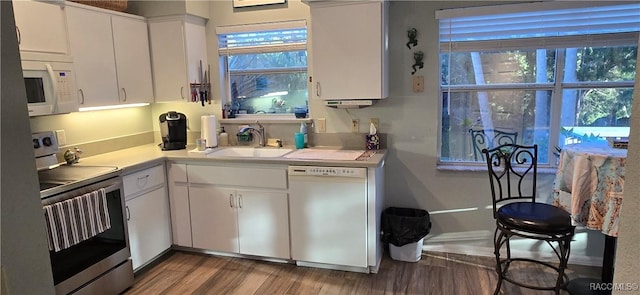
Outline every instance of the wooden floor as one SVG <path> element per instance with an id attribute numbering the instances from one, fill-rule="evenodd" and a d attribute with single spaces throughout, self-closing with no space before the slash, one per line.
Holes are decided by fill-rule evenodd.
<path id="1" fill-rule="evenodd" d="M 432 252 L 425 252 L 419 262 L 413 263 L 392 260 L 385 254 L 379 272 L 375 274 L 366 274 L 295 266 L 291 264 L 215 256 L 185 252 L 173 252 L 164 256 L 161 261 L 137 273 L 134 285 L 123 294 L 142 294 L 288 294 L 415 294 L 462 295 L 493 294 L 497 279 L 493 264 L 494 260 L 489 257 L 482 257 Z M 552 284 L 555 279 L 543 269 L 513 265 L 519 269 L 525 269 L 517 275 L 526 276 L 531 283 Z M 571 265 L 567 272 L 570 279 L 581 277 L 599 277 L 599 268 Z M 516 295 L 553 294 L 553 292 L 522 289 L 505 282 L 502 287 L 501 294 Z"/>

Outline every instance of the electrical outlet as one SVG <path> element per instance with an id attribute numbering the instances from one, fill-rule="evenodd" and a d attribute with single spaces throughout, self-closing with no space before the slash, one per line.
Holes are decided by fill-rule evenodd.
<path id="1" fill-rule="evenodd" d="M 414 76 L 413 79 L 413 92 L 417 92 L 416 93 L 425 91 L 424 90 L 424 76 Z"/>
<path id="2" fill-rule="evenodd" d="M 59 146 L 63 146 L 67 145 L 66 135 L 64 130 L 56 130 L 55 133 L 57 141 Z"/>
<path id="3" fill-rule="evenodd" d="M 377 118 L 370 118 L 370 123 L 374 123 L 373 124 L 377 130 L 378 128 L 379 130 L 379 119 Z"/>
<path id="4" fill-rule="evenodd" d="M 322 133 L 326 132 L 326 118 L 318 118 L 317 121 L 317 132 Z"/>
<path id="5" fill-rule="evenodd" d="M 355 133 L 359 132 L 359 120 L 357 119 L 352 119 L 351 131 Z"/>

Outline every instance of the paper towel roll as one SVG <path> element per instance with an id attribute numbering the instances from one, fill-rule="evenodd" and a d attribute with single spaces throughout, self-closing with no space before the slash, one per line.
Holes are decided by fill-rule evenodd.
<path id="1" fill-rule="evenodd" d="M 201 117 L 201 138 L 206 139 L 206 147 L 210 148 L 218 146 L 217 139 L 217 123 L 215 115 L 205 115 Z"/>

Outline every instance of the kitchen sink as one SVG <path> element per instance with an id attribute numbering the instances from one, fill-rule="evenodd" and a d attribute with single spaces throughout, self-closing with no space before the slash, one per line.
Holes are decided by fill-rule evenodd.
<path id="1" fill-rule="evenodd" d="M 281 148 L 266 148 L 244 147 L 227 147 L 213 152 L 207 155 L 209 157 L 240 157 L 244 158 L 248 157 L 257 158 L 271 158 L 280 157 L 294 150 L 293 149 Z"/>

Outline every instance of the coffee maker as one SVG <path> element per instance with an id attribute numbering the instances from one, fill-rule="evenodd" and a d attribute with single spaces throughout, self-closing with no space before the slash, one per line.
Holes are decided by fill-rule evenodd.
<path id="1" fill-rule="evenodd" d="M 185 115 L 181 113 L 173 111 L 170 111 L 159 116 L 160 126 L 160 132 L 162 140 L 162 150 L 177 150 L 186 148 L 187 134 L 187 120 Z"/>

